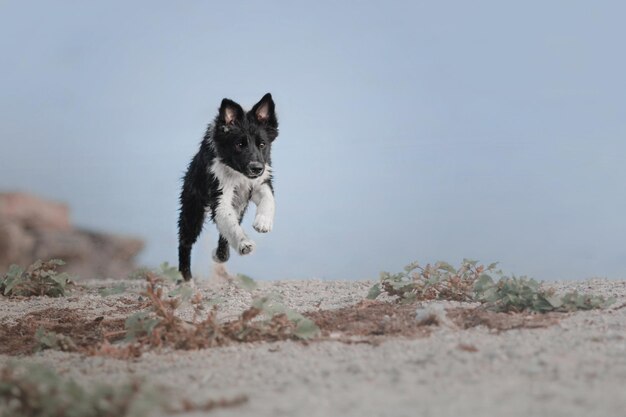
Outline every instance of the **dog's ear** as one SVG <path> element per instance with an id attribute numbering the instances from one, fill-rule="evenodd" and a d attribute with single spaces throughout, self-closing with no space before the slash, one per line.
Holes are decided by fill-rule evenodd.
<path id="1" fill-rule="evenodd" d="M 249 113 L 253 115 L 256 120 L 260 123 L 276 128 L 278 124 L 277 119 L 275 113 L 275 106 L 274 102 L 270 93 L 266 93 L 262 98 L 252 109 Z"/>
<path id="2" fill-rule="evenodd" d="M 224 98 L 220 106 L 219 113 L 219 119 L 223 124 L 227 125 L 231 125 L 235 123 L 235 121 L 240 120 L 243 116 L 244 112 L 241 106 L 237 103 L 229 99 Z"/>

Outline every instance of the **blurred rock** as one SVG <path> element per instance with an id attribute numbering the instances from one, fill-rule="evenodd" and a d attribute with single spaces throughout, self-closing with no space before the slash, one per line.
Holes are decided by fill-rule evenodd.
<path id="1" fill-rule="evenodd" d="M 60 230 L 67 231 L 71 229 L 69 218 L 69 208 L 64 204 L 45 200 L 29 194 L 16 192 L 12 193 L 0 193 L 0 220 L 7 220 L 12 223 L 18 223 L 24 228 L 40 230 Z"/>
<path id="2" fill-rule="evenodd" d="M 69 209 L 66 205 L 46 200 L 25 193 L 0 193 L 0 271 L 6 271 L 11 264 L 26 266 L 38 259 L 46 260 L 52 258 L 63 259 L 67 264 L 64 269 L 71 274 L 84 278 L 100 278 L 105 277 L 124 278 L 136 268 L 135 258 L 144 246 L 143 241 L 133 238 L 96 232 L 72 227 L 69 218 Z"/>

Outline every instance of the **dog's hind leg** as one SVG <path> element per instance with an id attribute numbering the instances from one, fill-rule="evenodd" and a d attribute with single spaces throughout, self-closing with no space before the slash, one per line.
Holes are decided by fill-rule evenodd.
<path id="1" fill-rule="evenodd" d="M 188 197 L 183 194 L 181 198 L 181 210 L 178 224 L 179 228 L 179 270 L 187 282 L 192 278 L 190 267 L 191 257 L 191 250 L 199 235 L 202 230 L 205 217 L 205 208 L 201 201 Z"/>
<path id="2" fill-rule="evenodd" d="M 228 261 L 230 254 L 229 245 L 227 239 L 220 234 L 217 247 L 213 253 L 213 260 L 218 263 L 224 263 Z"/>

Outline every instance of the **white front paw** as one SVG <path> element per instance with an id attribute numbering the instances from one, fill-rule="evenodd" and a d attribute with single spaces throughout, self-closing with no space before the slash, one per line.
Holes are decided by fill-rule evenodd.
<path id="1" fill-rule="evenodd" d="M 255 248 L 255 244 L 253 241 L 249 240 L 244 240 L 239 243 L 238 247 L 238 251 L 240 255 L 245 255 L 251 253 Z"/>
<path id="2" fill-rule="evenodd" d="M 273 226 L 273 219 L 270 217 L 262 215 L 257 215 L 254 221 L 253 226 L 253 227 L 257 232 L 262 233 L 266 233 L 271 231 Z"/>

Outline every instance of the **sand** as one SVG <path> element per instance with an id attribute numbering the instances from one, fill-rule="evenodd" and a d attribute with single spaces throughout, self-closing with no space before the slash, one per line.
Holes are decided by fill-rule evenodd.
<path id="1" fill-rule="evenodd" d="M 135 360 L 118 360 L 49 350 L 26 357 L 0 356 L 0 365 L 13 361 L 45 365 L 85 383 L 126 381 L 129 377 L 145 377 L 149 383 L 169 388 L 175 394 L 200 402 L 210 399 L 246 395 L 250 400 L 241 406 L 211 411 L 212 416 L 581 416 L 626 417 L 626 307 L 626 281 L 595 280 L 552 283 L 559 291 L 577 290 L 618 297 L 610 309 L 567 314 L 556 324 L 545 328 L 512 330 L 499 332 L 481 326 L 465 330 L 446 325 L 433 326 L 430 335 L 411 338 L 387 337 L 379 344 L 349 344 L 333 341 L 256 343 L 234 345 L 197 351 L 172 351 L 150 352 Z M 251 304 L 252 296 L 274 292 L 280 294 L 287 305 L 299 311 L 339 308 L 355 304 L 364 298 L 372 283 L 363 281 L 342 282 L 313 280 L 301 281 L 262 282 L 252 293 L 231 283 L 213 280 L 199 282 L 196 286 L 206 299 L 219 302 L 221 319 L 234 317 Z M 123 281 L 128 287 L 123 294 L 101 297 L 97 288 L 116 285 L 121 281 L 89 281 L 68 297 L 56 299 L 39 297 L 23 300 L 0 299 L 0 324 L 6 326 L 28 313 L 52 307 L 65 307 L 77 310 L 88 317 L 129 315 L 124 309 L 140 297 L 142 281 Z M 181 315 L 191 318 L 191 309 L 182 309 Z M 184 415 L 201 416 L 207 412 L 195 412 Z"/>

